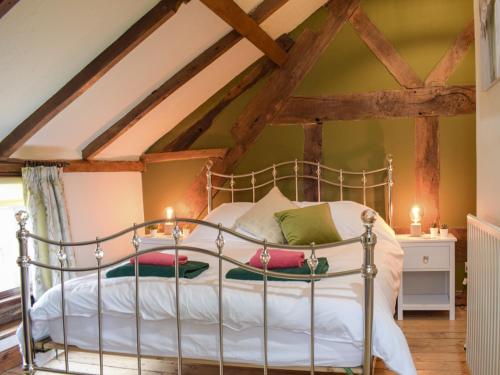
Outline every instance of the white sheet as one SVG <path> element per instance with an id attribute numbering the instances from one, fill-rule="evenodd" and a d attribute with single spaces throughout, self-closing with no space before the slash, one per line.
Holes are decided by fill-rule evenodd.
<path id="1" fill-rule="evenodd" d="M 404 335 L 394 321 L 393 313 L 402 267 L 402 251 L 390 229 L 380 220 L 374 228 L 379 240 L 375 249 L 375 261 L 379 270 L 375 283 L 374 342 L 374 354 L 383 359 L 389 368 L 401 374 L 412 374 L 416 373 Z M 347 358 L 359 358 L 355 363 L 336 362 L 336 357 L 325 355 L 320 364 L 336 366 L 352 366 L 360 364 L 363 338 L 362 317 L 363 283 L 359 274 L 340 278 L 322 280 L 316 284 L 316 303 L 315 324 L 317 340 L 332 350 L 338 347 L 355 347 L 353 354 Z M 272 282 L 269 288 L 268 311 L 268 323 L 271 331 L 286 332 L 293 336 L 306 338 L 309 333 L 309 284 L 301 282 Z M 207 331 L 216 327 L 218 321 L 217 286 L 217 259 L 197 254 L 187 253 L 190 258 L 210 263 L 210 269 L 194 280 L 181 280 L 181 317 L 186 324 L 197 326 L 207 326 Z M 262 282 L 247 282 L 224 280 L 224 325 L 237 335 L 246 335 L 262 328 Z M 175 283 L 170 279 L 148 277 L 141 280 L 140 307 L 142 319 L 153 327 L 156 322 L 173 322 L 175 318 Z M 71 319 L 94 319 L 97 308 L 97 286 L 95 274 L 66 282 L 66 312 Z M 106 316 L 120 319 L 133 317 L 135 312 L 134 295 L 134 278 L 103 279 L 103 311 Z M 60 289 L 57 285 L 44 295 L 32 308 L 33 334 L 35 339 L 48 335 L 58 336 L 51 323 L 60 318 Z M 350 202 L 336 202 L 331 205 L 333 219 L 341 236 L 347 238 L 358 236 L 363 232 L 360 216 L 363 206 Z M 362 248 L 360 244 L 353 244 L 348 246 L 317 251 L 319 256 L 327 256 L 331 271 L 359 268 L 362 262 Z M 238 215 L 250 206 L 241 203 L 236 205 L 224 205 L 209 215 L 208 219 L 230 227 Z M 225 253 L 245 262 L 255 252 L 256 246 L 226 235 Z M 216 231 L 198 227 L 183 244 L 216 250 L 214 243 Z M 242 358 L 260 363 L 260 345 L 249 345 L 241 350 L 246 353 Z M 217 359 L 217 349 L 204 348 L 201 357 Z M 203 341 L 200 337 L 200 342 L 189 340 L 197 348 L 201 348 Z M 288 345 L 291 341 L 283 335 L 284 341 L 276 346 Z M 224 264 L 224 272 L 233 267 L 228 264 Z M 295 355 L 289 355 L 288 360 L 293 360 Z"/>

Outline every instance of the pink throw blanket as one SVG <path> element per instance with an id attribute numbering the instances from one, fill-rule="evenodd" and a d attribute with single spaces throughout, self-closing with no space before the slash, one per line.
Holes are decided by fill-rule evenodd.
<path id="1" fill-rule="evenodd" d="M 138 259 L 139 264 L 148 265 L 171 266 L 175 266 L 175 255 L 171 254 L 159 253 L 148 253 L 139 256 Z M 179 264 L 186 264 L 188 260 L 187 256 L 183 255 L 179 255 Z M 130 263 L 135 264 L 135 257 L 130 259 Z"/>
<path id="2" fill-rule="evenodd" d="M 268 251 L 270 255 L 270 260 L 268 265 L 268 269 L 291 268 L 299 268 L 303 266 L 304 262 L 304 253 L 302 252 L 274 249 L 269 249 Z M 249 263 L 252 266 L 258 268 L 264 268 L 260 259 L 263 249 L 260 247 L 250 260 Z"/>

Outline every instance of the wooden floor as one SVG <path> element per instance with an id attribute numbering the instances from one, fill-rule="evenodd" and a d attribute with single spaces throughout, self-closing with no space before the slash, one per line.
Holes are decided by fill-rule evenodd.
<path id="1" fill-rule="evenodd" d="M 405 321 L 398 322 L 406 336 L 419 375 L 468 374 L 465 359 L 464 345 L 466 324 L 466 313 L 462 308 L 457 308 L 457 321 L 448 321 L 448 314 L 443 312 L 423 312 L 405 313 Z M 136 360 L 133 358 L 105 355 L 105 374 L 128 375 L 136 374 Z M 76 371 L 90 372 L 95 374 L 99 372 L 97 354 L 76 353 L 70 353 L 71 370 Z M 176 366 L 174 362 L 149 359 L 143 359 L 142 367 L 144 375 L 176 375 Z M 218 374 L 218 367 L 212 366 L 188 365 L 183 367 L 183 374 L 188 375 L 202 374 L 207 375 L 213 375 Z M 226 368 L 225 375 L 253 375 L 261 374 L 262 370 L 256 369 Z M 381 361 L 377 361 L 376 375 L 386 375 L 394 373 L 386 369 Z M 274 370 L 269 373 L 275 375 L 298 375 L 307 374 L 304 372 Z M 51 367 L 63 369 L 65 359 L 61 356 L 47 365 Z M 13 369 L 3 373 L 12 375 L 23 373 L 18 369 Z"/>

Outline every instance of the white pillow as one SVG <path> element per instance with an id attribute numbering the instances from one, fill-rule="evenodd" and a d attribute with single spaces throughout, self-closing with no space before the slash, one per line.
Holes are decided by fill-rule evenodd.
<path id="1" fill-rule="evenodd" d="M 253 205 L 253 203 L 245 202 L 237 202 L 233 203 L 225 203 L 219 206 L 206 216 L 203 220 L 217 224 L 221 224 L 225 227 L 232 228 L 237 218 L 249 210 Z M 208 241 L 212 243 L 216 238 L 218 233 L 218 229 L 213 229 L 199 224 L 188 237 L 183 242 L 187 244 L 195 242 Z M 223 235 L 229 239 L 229 235 L 233 239 L 238 239 L 228 234 Z"/>
<path id="2" fill-rule="evenodd" d="M 282 233 L 280 225 L 274 216 L 274 213 L 285 210 L 298 208 L 289 199 L 285 197 L 277 187 L 273 187 L 266 196 L 260 200 L 249 210 L 237 219 L 233 229 L 238 229 L 243 230 L 252 234 L 256 237 L 262 240 L 266 239 L 267 241 L 277 243 L 284 243 L 285 239 Z"/>

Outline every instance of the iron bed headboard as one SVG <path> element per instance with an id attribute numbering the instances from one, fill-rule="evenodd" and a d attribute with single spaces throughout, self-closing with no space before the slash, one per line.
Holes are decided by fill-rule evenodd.
<path id="1" fill-rule="evenodd" d="M 132 226 L 109 236 L 88 241 L 68 242 L 50 240 L 29 232 L 26 228 L 28 213 L 22 210 L 15 215 L 20 228 L 16 233 L 19 245 L 19 255 L 17 262 L 20 268 L 22 307 L 24 358 L 23 372 L 30 375 L 38 371 L 79 375 L 90 375 L 82 372 L 70 371 L 69 363 L 65 305 L 65 282 L 64 273 L 97 271 L 97 301 L 99 373 L 103 375 L 102 296 L 102 270 L 132 258 L 136 260 L 134 264 L 135 296 L 136 353 L 138 374 L 142 374 L 141 359 L 146 356 L 141 353 L 141 330 L 139 304 L 140 296 L 140 281 L 138 256 L 155 251 L 175 251 L 175 302 L 177 337 L 177 362 L 178 374 L 182 374 L 182 354 L 178 257 L 180 250 L 209 255 L 218 259 L 218 286 L 219 366 L 221 375 L 223 375 L 225 365 L 223 338 L 224 333 L 222 308 L 223 282 L 222 262 L 225 261 L 249 271 L 263 276 L 263 345 L 264 357 L 263 370 L 266 375 L 268 371 L 268 321 L 267 317 L 268 277 L 310 281 L 310 374 L 315 375 L 314 329 L 315 323 L 314 316 L 315 282 L 320 279 L 360 274 L 364 281 L 363 323 L 364 329 L 363 359 L 361 368 L 362 374 L 373 375 L 374 365 L 372 358 L 372 343 L 374 296 L 374 280 L 377 270 L 374 260 L 374 250 L 377 239 L 372 229 L 378 213 L 368 208 L 361 216 L 365 232 L 360 236 L 329 244 L 315 244 L 296 246 L 272 243 L 258 240 L 217 224 L 201 220 L 188 218 L 176 218 L 172 220 L 174 245 L 160 246 L 141 251 L 138 230 L 149 225 L 165 223 L 165 219 L 153 220 Z M 212 172 L 209 167 L 207 174 L 207 184 L 209 211 L 212 207 L 212 190 L 227 190 L 227 188 L 211 186 L 212 176 L 230 179 L 230 189 L 233 202 L 235 191 L 251 190 L 255 202 L 255 190 L 259 188 L 283 179 L 291 178 L 295 179 L 296 196 L 298 200 L 298 178 L 314 178 L 317 182 L 319 201 L 321 197 L 321 182 L 340 187 L 341 200 L 344 188 L 362 189 L 365 203 L 367 189 L 386 186 L 388 199 L 388 221 L 392 224 L 392 158 L 388 156 L 388 166 L 379 170 L 352 172 L 333 169 L 317 163 L 293 161 L 276 164 L 269 168 L 248 174 L 234 175 L 225 175 Z M 34 358 L 36 346 L 32 338 L 30 319 L 31 299 L 29 266 L 59 271 L 61 276 L 61 307 L 65 370 L 61 370 L 35 365 Z M 341 246 L 360 242 L 363 249 L 363 264 L 359 268 L 321 274 L 315 274 L 318 263 L 315 250 Z M 310 255 L 307 260 L 310 275 L 294 275 L 267 269 L 270 257 L 268 249 L 274 247 L 295 250 L 310 250 Z M 223 253 L 225 243 L 223 233 L 227 233 L 264 248 L 261 257 L 263 269 L 256 268 L 241 262 Z M 200 225 L 217 230 L 215 241 L 217 251 L 180 244 L 181 231 L 179 223 Z M 118 260 L 103 264 L 104 252 L 100 244 L 132 232 L 133 252 Z M 96 267 L 66 267 L 66 247 L 78 247 L 95 245 Z M 58 247 L 57 255 L 59 266 L 47 264 L 30 259 L 28 252 L 28 239 L 45 243 Z M 387 172 L 386 180 L 382 183 L 367 186 L 366 175 Z M 362 176 L 362 186 L 343 185 L 343 174 Z M 316 176 L 298 175 L 298 165 L 317 165 Z M 256 186 L 255 175 L 266 172 L 272 170 L 273 180 Z M 294 167 L 294 175 L 277 177 L 277 168 L 292 163 Z M 338 183 L 321 178 L 322 169 L 338 173 L 340 177 Z M 251 177 L 251 188 L 235 188 L 235 179 Z"/>
<path id="2" fill-rule="evenodd" d="M 367 202 L 367 190 L 379 188 L 386 188 L 386 219 L 391 227 L 393 215 L 393 158 L 389 154 L 386 159 L 387 165 L 383 168 L 371 170 L 353 171 L 332 168 L 317 162 L 303 161 L 298 159 L 274 164 L 269 167 L 256 171 L 240 174 L 223 174 L 212 171 L 213 163 L 210 159 L 206 166 L 207 186 L 207 199 L 208 213 L 213 209 L 213 196 L 218 191 L 230 192 L 231 202 L 235 202 L 235 192 L 252 192 L 252 203 L 256 202 L 256 191 L 269 186 L 276 186 L 279 181 L 294 180 L 295 201 L 299 201 L 299 180 L 311 180 L 316 182 L 317 202 L 321 202 L 321 190 L 322 184 L 338 188 L 340 200 L 344 200 L 344 190 L 362 190 L 362 202 L 365 206 Z M 383 182 L 368 184 L 368 177 L 376 175 L 385 175 Z M 272 178 L 257 184 L 257 176 L 264 175 L 270 171 Z M 293 166 L 293 174 L 279 175 L 278 171 L 284 169 L 288 166 Z M 360 177 L 360 183 L 345 184 L 345 178 L 350 177 Z M 330 172 L 334 174 L 335 180 L 327 179 L 324 172 Z M 304 171 L 306 166 L 309 171 L 315 171 L 311 174 L 299 173 L 301 166 Z M 221 179 L 222 183 L 215 185 L 213 176 Z M 238 180 L 248 183 L 241 186 L 236 186 Z M 229 181 L 229 187 L 224 186 L 225 181 Z"/>

